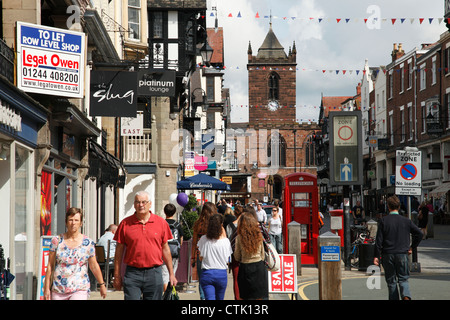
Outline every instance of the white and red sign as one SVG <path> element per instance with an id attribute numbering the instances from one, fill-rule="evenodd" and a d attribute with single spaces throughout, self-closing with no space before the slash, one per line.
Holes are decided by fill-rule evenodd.
<path id="1" fill-rule="evenodd" d="M 269 272 L 269 293 L 298 293 L 297 282 L 297 272 L 296 255 L 286 254 L 280 254 L 280 270 L 275 272 Z"/>
<path id="2" fill-rule="evenodd" d="M 17 87 L 27 92 L 78 98 L 84 97 L 84 84 L 85 52 L 86 48 L 85 41 L 85 34 L 78 32 L 21 22 L 17 22 Z"/>

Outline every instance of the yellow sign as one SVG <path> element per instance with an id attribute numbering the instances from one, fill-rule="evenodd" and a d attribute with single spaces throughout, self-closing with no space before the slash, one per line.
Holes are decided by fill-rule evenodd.
<path id="1" fill-rule="evenodd" d="M 232 184 L 232 176 L 223 176 L 221 180 L 226 183 L 230 185 Z"/>

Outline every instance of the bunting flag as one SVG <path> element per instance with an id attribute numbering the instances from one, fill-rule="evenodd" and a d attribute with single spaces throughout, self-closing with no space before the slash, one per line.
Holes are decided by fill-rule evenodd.
<path id="1" fill-rule="evenodd" d="M 236 15 L 231 12 L 226 13 L 226 14 L 213 11 L 210 14 L 211 17 L 217 17 L 239 18 L 270 19 L 280 19 L 286 21 L 293 21 L 317 23 L 328 22 L 333 22 L 333 21 L 337 24 L 341 24 L 345 21 L 346 24 L 353 23 L 359 23 L 362 21 L 365 25 L 369 21 L 378 21 L 378 18 L 374 18 L 370 19 L 366 18 L 344 18 L 340 17 L 336 18 L 314 17 L 304 17 L 281 15 L 283 16 L 262 15 L 258 12 L 247 15 L 244 14 L 239 10 Z M 440 25 L 444 20 L 444 18 L 438 17 L 430 17 L 426 18 L 422 17 L 415 18 L 411 17 L 412 18 L 400 17 L 402 18 L 394 17 L 389 18 L 380 18 L 380 20 L 383 24 L 390 20 L 392 26 L 399 24 L 404 24 L 405 20 L 409 20 L 411 24 L 417 23 L 420 25 L 425 25 L 424 21 L 428 21 L 428 25 L 433 24 L 436 20 L 436 23 Z M 450 18 L 447 18 L 446 22 L 450 22 Z"/>

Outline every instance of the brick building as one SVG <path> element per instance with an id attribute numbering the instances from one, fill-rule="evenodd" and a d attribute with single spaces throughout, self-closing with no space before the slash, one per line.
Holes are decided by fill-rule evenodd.
<path id="1" fill-rule="evenodd" d="M 309 124 L 296 122 L 296 49 L 295 41 L 287 54 L 277 38 L 271 24 L 268 32 L 256 55 L 254 55 L 250 41 L 248 53 L 249 119 L 248 125 L 245 129 L 248 143 L 245 150 L 246 162 L 239 165 L 240 172 L 247 172 L 251 180 L 251 195 L 253 199 L 265 200 L 282 199 L 282 194 L 284 187 L 283 177 L 288 174 L 301 171 L 316 174 L 315 134 L 318 128 L 315 123 Z"/>

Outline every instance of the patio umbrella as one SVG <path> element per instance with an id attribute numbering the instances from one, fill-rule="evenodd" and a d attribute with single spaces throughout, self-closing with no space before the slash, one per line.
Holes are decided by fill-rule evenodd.
<path id="1" fill-rule="evenodd" d="M 230 191 L 230 186 L 224 182 L 221 181 L 215 178 L 205 174 L 200 173 L 198 174 L 183 180 L 177 182 L 177 189 L 182 190 L 225 190 Z"/>

